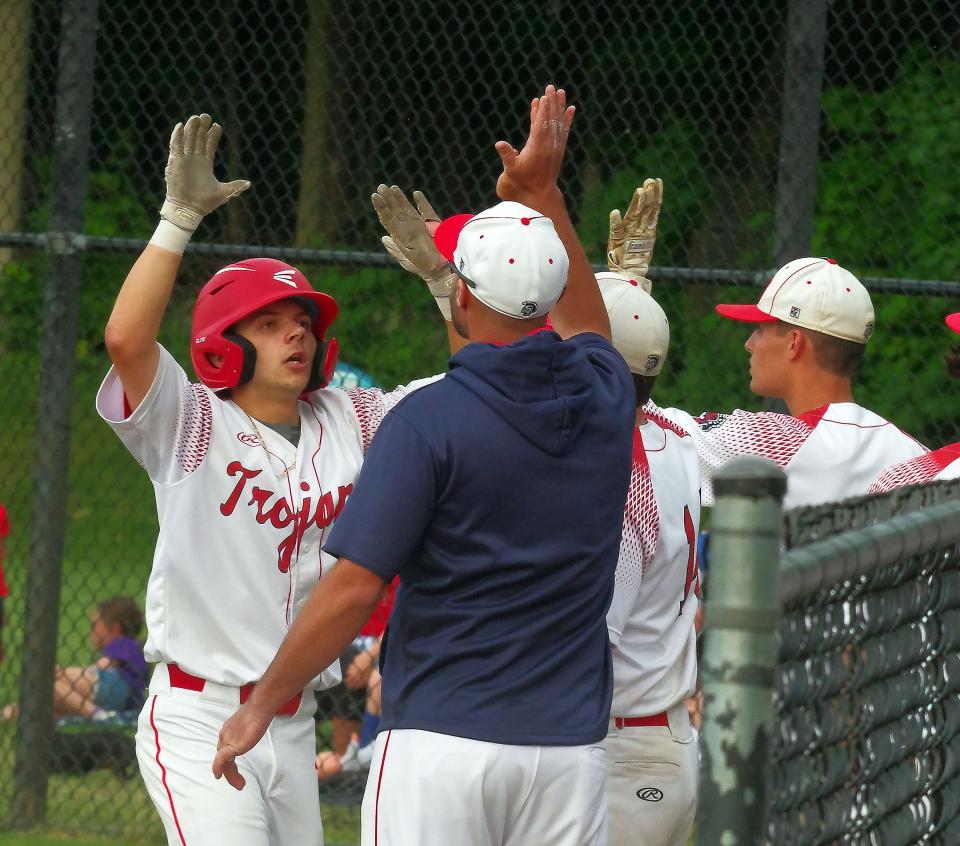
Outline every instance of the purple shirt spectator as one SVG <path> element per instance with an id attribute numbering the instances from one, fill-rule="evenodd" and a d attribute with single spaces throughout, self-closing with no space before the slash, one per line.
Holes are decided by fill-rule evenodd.
<path id="1" fill-rule="evenodd" d="M 141 645 L 133 639 L 125 636 L 120 636 L 109 642 L 103 649 L 103 655 L 118 663 L 116 668 L 130 689 L 130 693 L 123 710 L 135 710 L 141 707 L 145 699 L 145 693 L 147 678 L 147 666 Z"/>

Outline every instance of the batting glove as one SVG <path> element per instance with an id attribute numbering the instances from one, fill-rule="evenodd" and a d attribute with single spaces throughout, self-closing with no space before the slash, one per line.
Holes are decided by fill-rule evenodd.
<path id="1" fill-rule="evenodd" d="M 421 191 L 413 191 L 416 208 L 398 187 L 381 184 L 371 198 L 375 210 L 381 223 L 388 234 L 381 239 L 386 250 L 404 269 L 421 277 L 425 282 L 445 320 L 452 320 L 449 300 L 454 274 L 445 258 L 440 254 L 426 225 L 428 221 L 440 221 L 439 216 Z"/>
<path id="2" fill-rule="evenodd" d="M 242 179 L 223 184 L 213 175 L 213 162 L 223 129 L 211 120 L 209 114 L 192 115 L 184 124 L 178 123 L 171 134 L 168 161 L 165 171 L 166 197 L 160 211 L 161 218 L 184 234 L 179 234 L 163 226 L 151 242 L 181 253 L 204 216 L 250 187 L 250 181 Z M 166 239 L 173 244 L 160 243 Z"/>
<path id="3" fill-rule="evenodd" d="M 652 284 L 646 277 L 656 242 L 656 229 L 662 201 L 662 179 L 647 179 L 635 190 L 626 213 L 622 218 L 619 209 L 611 210 L 607 260 L 609 270 L 637 279 L 649 294 Z"/>

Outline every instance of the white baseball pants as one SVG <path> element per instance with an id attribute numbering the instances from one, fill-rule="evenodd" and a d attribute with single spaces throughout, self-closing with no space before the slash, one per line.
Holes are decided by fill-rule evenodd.
<path id="1" fill-rule="evenodd" d="M 239 708 L 239 689 L 207 682 L 202 692 L 171 689 L 163 664 L 157 666 L 150 684 L 150 693 L 139 717 L 136 745 L 141 775 L 165 827 L 169 846 L 209 846 L 228 843 L 232 846 L 324 846 L 315 768 L 314 696 L 306 692 L 295 716 L 275 718 L 263 739 L 249 752 L 236 760 L 247 785 L 238 792 L 223 779 L 215 780 L 211 769 L 221 725 Z"/>
<path id="2" fill-rule="evenodd" d="M 697 738 L 690 725 L 686 703 L 682 702 L 667 711 L 670 727 L 651 726 L 616 728 L 612 718 L 606 742 L 608 761 L 609 846 L 686 846 L 692 831 L 696 811 L 699 759 Z"/>
<path id="3" fill-rule="evenodd" d="M 419 730 L 403 729 L 379 733 L 362 805 L 362 846 L 584 846 L 606 846 L 606 757 L 602 744 L 569 747 L 504 745 Z"/>

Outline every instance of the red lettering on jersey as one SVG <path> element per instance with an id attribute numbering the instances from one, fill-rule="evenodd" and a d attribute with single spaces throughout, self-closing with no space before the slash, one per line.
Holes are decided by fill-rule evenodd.
<path id="1" fill-rule="evenodd" d="M 248 479 L 253 478 L 260 474 L 262 470 L 249 470 L 242 465 L 239 461 L 234 461 L 229 464 L 227 468 L 227 475 L 230 476 L 242 475 L 234 489 L 226 501 L 220 505 L 220 511 L 225 516 L 230 516 L 233 512 Z"/>
<path id="2" fill-rule="evenodd" d="M 312 524 L 323 530 L 331 524 L 342 510 L 347 498 L 353 492 L 353 484 L 338 487 L 336 503 L 331 492 L 324 492 L 317 501 L 311 517 L 312 498 L 308 496 L 303 497 L 300 509 L 295 512 L 286 498 L 258 486 L 253 486 L 246 504 L 254 508 L 256 522 L 261 525 L 269 524 L 277 529 L 283 529 L 293 523 L 293 530 L 278 544 L 278 568 L 281 573 L 288 573 L 293 555 L 299 552 L 304 534 Z M 226 501 L 219 506 L 224 517 L 232 515 L 249 479 L 257 477 L 263 471 L 247 469 L 237 460 L 227 466 L 227 476 L 241 476 Z"/>
<path id="3" fill-rule="evenodd" d="M 338 499 L 334 514 L 334 520 L 338 517 L 344 506 L 348 496 L 353 492 L 353 485 L 351 484 L 346 486 L 339 486 L 338 491 Z"/>

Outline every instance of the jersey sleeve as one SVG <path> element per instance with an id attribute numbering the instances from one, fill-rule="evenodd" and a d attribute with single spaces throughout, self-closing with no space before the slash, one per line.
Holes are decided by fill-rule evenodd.
<path id="1" fill-rule="evenodd" d="M 736 456 L 750 455 L 766 458 L 784 469 L 812 432 L 812 426 L 802 419 L 775 412 L 751 412 L 740 410 L 727 414 L 705 412 L 696 417 L 680 409 L 659 407 L 651 401 L 643 408 L 647 415 L 663 423 L 669 424 L 690 435 L 696 445 L 700 465 L 702 484 L 702 504 L 710 507 L 713 503 L 712 476 L 722 466 Z"/>
<path id="2" fill-rule="evenodd" d="M 616 572 L 613 598 L 606 618 L 609 638 L 612 646 L 617 646 L 627 623 L 635 607 L 644 576 L 654 559 L 659 538 L 659 513 L 649 467 L 642 453 L 642 442 L 635 434 L 634 456 L 631 479 L 624 511 L 624 520 Z"/>
<path id="3" fill-rule="evenodd" d="M 196 470 L 206 457 L 211 437 L 213 412 L 209 393 L 204 386 L 190 382 L 185 372 L 167 350 L 159 346 L 160 355 L 156 374 L 148 392 L 136 410 L 128 414 L 122 385 L 115 368 L 111 368 L 98 391 L 96 405 L 98 413 L 111 427 L 134 457 L 145 469 L 154 482 L 164 485 L 174 484 Z"/>
<path id="4" fill-rule="evenodd" d="M 389 411 L 406 396 L 418 389 L 441 379 L 446 374 L 440 374 L 416 380 L 403 386 L 399 386 L 392 391 L 386 392 L 378 388 L 356 388 L 345 391 L 352 405 L 360 435 L 364 454 L 368 452 L 374 436 Z"/>
<path id="5" fill-rule="evenodd" d="M 433 454 L 424 439 L 409 422 L 397 413 L 390 413 L 384 420 L 365 460 L 351 496 L 336 521 L 324 548 L 331 555 L 346 558 L 372 571 L 386 583 L 390 583 L 404 564 L 411 559 L 432 519 L 436 501 L 437 471 Z"/>
<path id="6" fill-rule="evenodd" d="M 960 443 L 956 443 L 896 464 L 881 472 L 868 489 L 869 494 L 885 493 L 900 487 L 930 482 L 938 477 L 944 469 L 960 458 Z"/>

